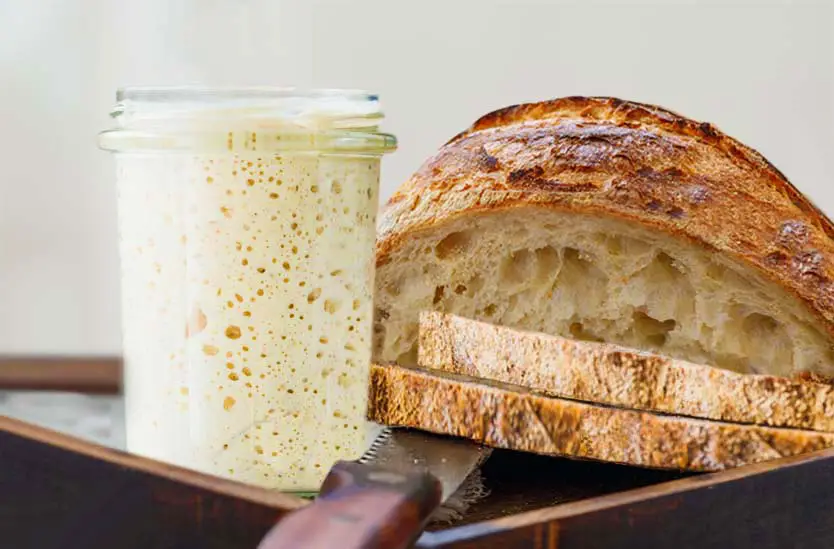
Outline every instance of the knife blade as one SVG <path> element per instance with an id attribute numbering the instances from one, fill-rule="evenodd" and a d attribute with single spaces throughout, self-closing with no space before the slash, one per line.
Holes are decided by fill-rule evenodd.
<path id="1" fill-rule="evenodd" d="M 441 504 L 447 501 L 460 487 L 467 478 L 488 456 L 492 449 L 474 444 L 470 441 L 437 435 L 420 431 L 388 427 L 381 432 L 358 462 L 370 464 L 403 473 L 417 470 L 426 471 L 439 480 L 442 489 Z"/>
<path id="2" fill-rule="evenodd" d="M 467 478 L 489 455 L 491 450 L 468 441 L 413 430 L 386 428 L 378 435 L 365 454 L 356 461 L 342 461 L 335 464 L 324 481 L 319 496 L 309 505 L 289 515 L 277 524 L 259 545 L 259 549 L 329 549 L 336 546 L 345 549 L 402 549 L 409 546 L 422 531 L 432 514 L 459 489 Z"/>

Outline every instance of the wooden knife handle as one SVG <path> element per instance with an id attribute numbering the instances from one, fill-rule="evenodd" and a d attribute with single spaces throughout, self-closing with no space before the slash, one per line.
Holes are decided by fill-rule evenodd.
<path id="1" fill-rule="evenodd" d="M 439 481 L 430 474 L 417 471 L 407 474 L 395 473 L 373 465 L 342 461 L 335 464 L 324 481 L 319 496 L 312 503 L 281 520 L 264 538 L 257 549 L 404 549 L 414 542 L 432 513 L 441 502 L 441 487 Z"/>

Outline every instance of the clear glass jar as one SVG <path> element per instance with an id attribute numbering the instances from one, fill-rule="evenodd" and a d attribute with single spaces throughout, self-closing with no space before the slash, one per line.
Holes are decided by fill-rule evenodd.
<path id="1" fill-rule="evenodd" d="M 100 134 L 100 147 L 116 153 L 122 286 L 127 445 L 130 452 L 249 483 L 290 491 L 316 491 L 334 460 L 357 458 L 365 449 L 373 427 L 365 420 L 370 359 L 375 228 L 381 155 L 396 148 L 395 137 L 377 131 L 381 116 L 377 97 L 363 92 L 260 89 L 131 88 L 119 91 L 113 115 L 116 127 Z"/>

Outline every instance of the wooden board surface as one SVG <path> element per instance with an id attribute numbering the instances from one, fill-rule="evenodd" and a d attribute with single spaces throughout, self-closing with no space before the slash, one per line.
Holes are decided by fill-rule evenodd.
<path id="1" fill-rule="evenodd" d="M 50 356 L 44 357 L 22 356 L 0 356 L 0 389 L 58 391 L 69 391 L 92 394 L 113 394 L 119 392 L 121 387 L 121 360 L 111 357 L 72 357 Z"/>
<path id="2" fill-rule="evenodd" d="M 834 548 L 834 449 L 770 462 L 710 475 L 686 475 L 605 464 L 549 458 L 510 452 L 496 452 L 483 470 L 491 496 L 473 507 L 459 524 L 434 526 L 419 539 L 417 548 L 467 549 L 576 548 L 751 549 Z M 95 446 L 0 417 L 0 540 L 15 542 L 1 545 L 17 549 L 90 548 L 255 548 L 259 538 L 284 512 L 301 502 L 284 495 L 209 477 Z M 119 361 L 96 371 L 94 385 L 105 392 L 119 388 Z M 42 376 L 21 377 L 17 367 L 14 387 L 43 388 Z M 51 389 L 73 390 L 73 386 L 53 379 L 44 385 Z M 0 359 L 0 387 L 4 386 L 3 363 Z"/>
<path id="3" fill-rule="evenodd" d="M 437 531 L 515 515 L 531 511 L 656 484 L 690 476 L 684 473 L 644 469 L 619 465 L 557 458 L 507 451 L 496 450 L 482 468 L 484 483 L 489 492 L 488 497 L 472 505 L 460 519 L 450 523 L 433 523 L 429 525 L 428 531 Z"/>
<path id="4" fill-rule="evenodd" d="M 597 497 L 592 497 L 524 513 L 425 534 L 417 546 L 422 549 L 627 549 L 829 549 L 834 546 L 834 450 L 828 450 L 707 475 L 699 475 Z M 551 460 L 550 473 L 554 475 L 593 464 L 578 464 L 565 468 L 555 460 Z M 565 475 L 565 492 L 575 491 L 574 480 L 593 476 L 589 470 L 571 477 Z M 536 479 L 528 477 L 523 482 L 529 486 Z M 530 472 L 538 475 L 542 472 L 530 467 Z"/>
<path id="5" fill-rule="evenodd" d="M 0 547 L 12 549 L 54 549 L 249 548 L 253 549 L 269 529 L 287 512 L 305 504 L 302 500 L 277 492 L 267 491 L 182 469 L 88 443 L 8 418 L 0 417 Z"/>
<path id="6" fill-rule="evenodd" d="M 484 517 L 470 516 L 465 524 L 425 533 L 418 542 L 417 548 L 468 549 L 579 548 L 747 549 L 828 548 L 834 546 L 834 507 L 830 488 L 834 483 L 834 450 L 767 463 L 716 474 L 694 476 L 623 491 L 634 483 L 657 481 L 656 471 L 622 470 L 618 466 L 544 458 L 515 453 L 497 453 L 488 482 L 499 493 L 514 495 L 505 506 L 481 507 Z M 0 417 L 0 539 L 15 549 L 64 549 L 229 548 L 254 549 L 261 536 L 290 509 L 303 503 L 289 496 L 202 475 L 95 446 Z M 494 512 L 501 515 L 548 501 L 562 504 L 488 520 L 479 520 Z M 582 497 L 607 492 L 612 492 L 598 497 Z"/>

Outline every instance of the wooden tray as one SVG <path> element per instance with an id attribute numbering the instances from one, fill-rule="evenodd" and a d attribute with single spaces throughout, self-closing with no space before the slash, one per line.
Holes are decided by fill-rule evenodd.
<path id="1" fill-rule="evenodd" d="M 708 475 L 687 475 L 596 463 L 557 459 L 510 452 L 496 452 L 483 469 L 491 495 L 453 525 L 432 525 L 417 542 L 417 548 L 475 549 L 568 548 L 698 548 L 763 549 L 834 548 L 834 449 Z M 98 446 L 5 417 L 0 417 L 0 547 L 14 549 L 253 548 L 279 518 L 305 504 L 301 499 L 192 472 Z M 118 382 L 92 382 L 98 392 L 114 390 Z M 69 388 L 51 379 L 49 388 Z M 36 385 L 18 381 L 16 388 Z"/>

